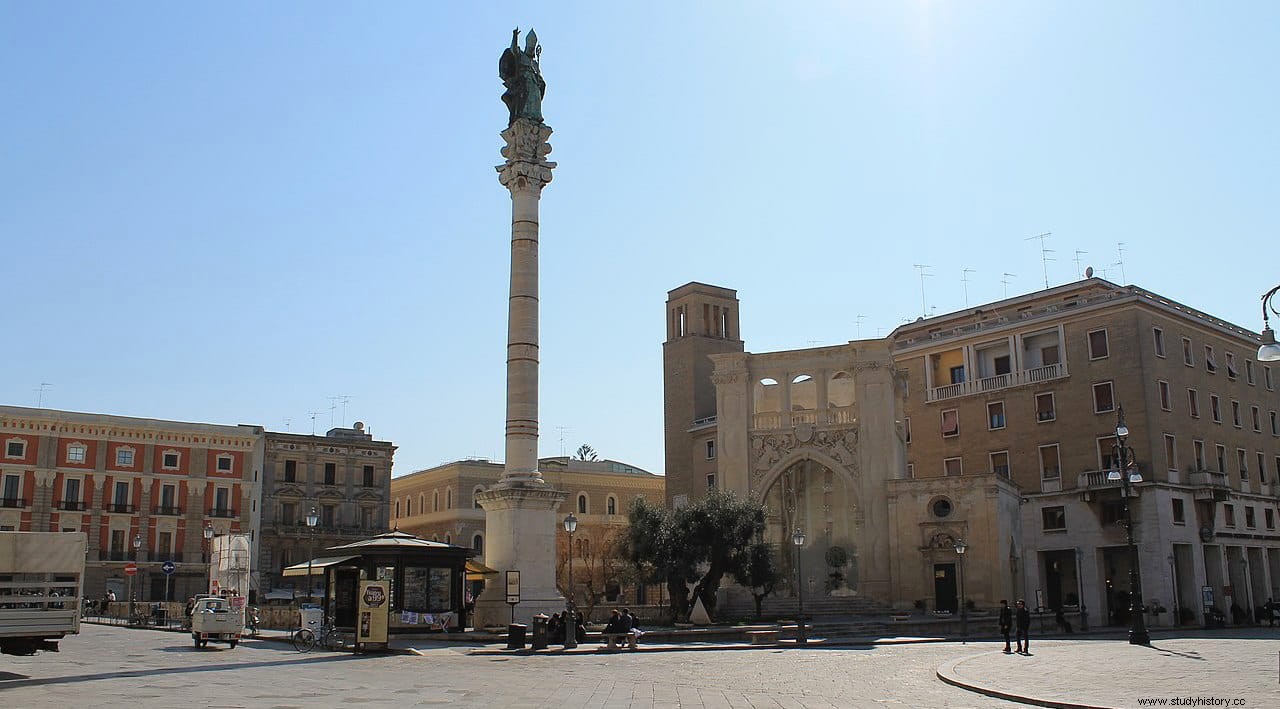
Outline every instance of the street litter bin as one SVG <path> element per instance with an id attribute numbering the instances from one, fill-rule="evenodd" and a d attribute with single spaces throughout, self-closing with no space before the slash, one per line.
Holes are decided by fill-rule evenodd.
<path id="1" fill-rule="evenodd" d="M 507 649 L 523 649 L 525 645 L 527 626 L 523 624 L 510 624 L 508 627 L 508 642 Z"/>
<path id="2" fill-rule="evenodd" d="M 548 625 L 549 621 L 549 617 L 544 614 L 538 614 L 533 617 L 531 646 L 533 650 L 547 649 L 549 642 L 549 630 Z"/>
<path id="3" fill-rule="evenodd" d="M 160 603 L 154 603 L 152 606 L 152 612 L 153 624 L 158 627 L 166 625 L 167 619 L 167 610 L 164 604 Z"/>
<path id="4" fill-rule="evenodd" d="M 300 628 L 308 629 L 314 632 L 318 632 L 323 622 L 323 610 L 319 605 L 313 604 L 303 604 L 300 608 Z"/>

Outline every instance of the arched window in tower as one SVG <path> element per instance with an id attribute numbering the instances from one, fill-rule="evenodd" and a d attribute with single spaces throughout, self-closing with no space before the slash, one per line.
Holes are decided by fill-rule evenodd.
<path id="1" fill-rule="evenodd" d="M 448 488 L 446 491 L 446 509 L 452 509 L 453 505 L 453 499 L 452 488 Z"/>
<path id="2" fill-rule="evenodd" d="M 439 494 L 438 490 L 434 490 L 432 498 L 432 508 L 433 512 L 439 511 Z"/>
<path id="3" fill-rule="evenodd" d="M 607 506 L 606 515 L 616 515 L 616 498 L 613 496 L 609 496 L 607 499 Z"/>
<path id="4" fill-rule="evenodd" d="M 580 494 L 577 499 L 578 513 L 581 514 L 587 514 L 587 498 L 585 494 Z"/>
<path id="5" fill-rule="evenodd" d="M 395 515 L 396 519 L 400 518 L 401 502 L 397 499 L 395 506 Z"/>
<path id="6" fill-rule="evenodd" d="M 406 506 L 406 516 L 412 516 L 413 514 L 412 510 L 413 508 L 412 502 L 412 498 L 407 498 L 405 502 Z"/>
<path id="7" fill-rule="evenodd" d="M 472 543 L 472 549 L 478 554 L 483 554 L 483 538 L 481 534 L 478 533 L 473 536 Z"/>
<path id="8" fill-rule="evenodd" d="M 476 509 L 483 509 L 483 508 L 478 499 L 478 496 L 482 493 L 484 488 L 481 486 L 476 486 L 473 490 L 473 508 Z"/>

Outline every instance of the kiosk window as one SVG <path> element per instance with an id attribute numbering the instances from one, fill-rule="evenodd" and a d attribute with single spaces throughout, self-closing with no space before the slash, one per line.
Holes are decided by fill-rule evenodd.
<path id="1" fill-rule="evenodd" d="M 418 612 L 429 612 L 428 596 L 429 592 L 429 569 L 425 567 L 404 567 L 404 574 L 403 609 Z"/>
<path id="2" fill-rule="evenodd" d="M 451 576 L 451 570 L 446 568 L 431 568 L 430 573 L 430 599 L 432 611 L 450 611 L 453 607 Z"/>

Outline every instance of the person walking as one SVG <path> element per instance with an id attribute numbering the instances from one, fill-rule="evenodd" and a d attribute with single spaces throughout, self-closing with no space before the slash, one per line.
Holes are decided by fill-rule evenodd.
<path id="1" fill-rule="evenodd" d="M 1007 654 L 1012 654 L 1010 639 L 1013 623 L 1013 617 L 1012 610 L 1008 605 L 1007 600 L 1003 599 L 1000 602 L 1000 607 L 998 623 L 1000 633 L 1003 637 L 1004 641 L 1003 653 Z"/>
<path id="2" fill-rule="evenodd" d="M 1031 622 L 1031 616 L 1029 610 L 1026 608 L 1024 599 L 1018 599 L 1016 603 L 1016 643 L 1017 647 L 1016 652 L 1019 654 L 1029 655 L 1029 630 Z"/>

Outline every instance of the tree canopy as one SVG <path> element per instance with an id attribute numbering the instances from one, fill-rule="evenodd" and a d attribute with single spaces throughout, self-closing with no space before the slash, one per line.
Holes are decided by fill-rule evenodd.
<path id="1" fill-rule="evenodd" d="M 624 542 L 624 554 L 643 580 L 653 583 L 665 583 L 669 592 L 672 614 L 677 619 L 688 618 L 694 599 L 700 598 L 709 614 L 715 616 L 716 594 L 726 574 L 732 576 L 745 585 L 771 589 L 776 582 L 776 567 L 772 564 L 771 551 L 764 541 L 765 511 L 762 505 L 740 500 L 735 495 L 712 489 L 705 498 L 673 510 L 638 499 L 629 512 L 630 523 Z M 694 584 L 691 595 L 688 584 Z"/>

